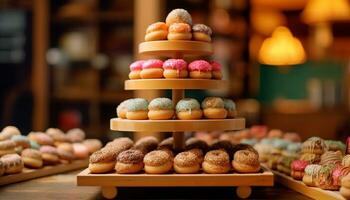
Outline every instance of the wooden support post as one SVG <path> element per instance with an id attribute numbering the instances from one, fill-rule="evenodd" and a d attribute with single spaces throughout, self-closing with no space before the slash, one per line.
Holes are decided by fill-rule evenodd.
<path id="1" fill-rule="evenodd" d="M 174 149 L 177 151 L 184 149 L 185 145 L 185 140 L 184 133 L 182 132 L 173 132 L 174 144 Z M 174 105 L 176 105 L 178 101 L 184 98 L 184 90 L 180 89 L 176 90 L 172 90 L 172 98 Z"/>

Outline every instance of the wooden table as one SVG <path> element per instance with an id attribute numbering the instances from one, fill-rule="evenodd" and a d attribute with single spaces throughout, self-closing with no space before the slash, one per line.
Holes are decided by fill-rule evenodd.
<path id="1" fill-rule="evenodd" d="M 76 171 L 68 173 L 40 178 L 24 182 L 4 186 L 0 188 L 0 192 L 1 200 L 12 199 L 30 200 L 53 199 L 103 199 L 99 187 L 80 187 L 76 186 L 76 174 L 81 171 Z M 204 188 L 190 188 L 186 187 L 182 188 L 155 188 L 119 188 L 118 193 L 118 199 L 187 199 L 232 199 L 232 196 L 235 192 L 232 187 Z M 250 199 L 262 199 L 305 200 L 309 200 L 311 199 L 296 192 L 286 188 L 280 185 L 276 184 L 275 187 L 260 187 L 254 188 Z"/>

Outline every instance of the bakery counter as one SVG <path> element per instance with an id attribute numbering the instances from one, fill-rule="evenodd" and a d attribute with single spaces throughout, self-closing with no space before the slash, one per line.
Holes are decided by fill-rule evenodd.
<path id="1" fill-rule="evenodd" d="M 76 175 L 81 171 L 75 171 L 73 172 L 40 178 L 24 182 L 7 185 L 0 188 L 0 195 L 2 200 L 13 199 L 29 200 L 36 199 L 36 200 L 47 199 L 103 199 L 101 194 L 100 187 L 81 187 L 76 186 Z M 232 187 L 216 187 L 205 189 L 203 187 L 197 188 L 193 188 L 189 187 L 185 188 L 180 187 L 174 188 L 122 188 L 118 187 L 118 199 L 188 199 L 232 199 L 232 194 L 235 193 Z M 277 184 L 275 187 L 260 187 L 254 188 L 250 199 L 278 199 L 289 200 L 287 199 L 309 200 L 310 198 L 304 196 L 292 190 Z"/>

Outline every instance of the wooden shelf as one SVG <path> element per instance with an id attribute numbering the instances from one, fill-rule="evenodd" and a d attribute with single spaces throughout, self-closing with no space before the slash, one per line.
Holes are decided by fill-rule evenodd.
<path id="1" fill-rule="evenodd" d="M 211 43 L 196 41 L 185 40 L 181 41 L 182 40 L 172 41 L 165 40 L 161 41 L 156 41 L 144 42 L 139 44 L 139 53 L 142 54 L 152 55 L 157 56 L 172 57 L 195 56 L 207 56 L 212 54 L 213 52 L 213 48 Z"/>
<path id="2" fill-rule="evenodd" d="M 213 131 L 236 130 L 241 130 L 245 128 L 245 118 L 227 119 L 211 119 L 189 120 L 132 120 L 116 118 L 112 118 L 110 122 L 110 126 L 111 130 L 122 131 L 132 131 L 155 132 L 172 132 L 195 131 Z"/>
<path id="3" fill-rule="evenodd" d="M 202 79 L 167 79 L 163 78 L 165 79 L 147 79 L 129 80 L 125 81 L 125 90 L 138 90 L 159 89 L 217 89 L 224 88 L 228 86 L 228 81 L 224 80 Z"/>

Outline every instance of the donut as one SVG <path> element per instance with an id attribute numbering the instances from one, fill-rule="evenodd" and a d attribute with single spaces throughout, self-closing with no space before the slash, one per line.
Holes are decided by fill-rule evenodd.
<path id="1" fill-rule="evenodd" d="M 190 14 L 184 9 L 182 9 L 178 8 L 173 10 L 167 15 L 166 20 L 166 24 L 169 26 L 173 24 L 174 23 L 186 23 L 190 25 L 192 25 L 192 19 Z"/>
<path id="2" fill-rule="evenodd" d="M 214 141 L 211 145 L 210 150 L 223 150 L 227 152 L 230 158 L 230 160 L 232 159 L 234 152 L 234 146 L 230 141 L 226 140 L 218 140 Z"/>
<path id="3" fill-rule="evenodd" d="M 157 22 L 148 26 L 148 27 L 146 30 L 145 41 L 152 41 L 161 40 L 165 40 L 167 39 L 168 31 L 168 25 L 163 22 Z"/>
<path id="4" fill-rule="evenodd" d="M 222 73 L 221 68 L 221 64 L 215 61 L 213 61 L 210 63 L 212 67 L 212 78 L 215 79 L 221 80 L 223 76 Z"/>
<path id="5" fill-rule="evenodd" d="M 212 67 L 207 61 L 203 60 L 196 60 L 192 62 L 188 65 L 189 72 L 190 71 L 189 75 L 191 78 L 198 79 L 211 79 L 212 77 Z"/>
<path id="6" fill-rule="evenodd" d="M 336 185 L 340 187 L 341 185 L 341 181 L 343 178 L 344 177 L 348 175 L 349 173 L 350 175 L 350 167 L 343 166 L 339 165 L 338 164 L 334 170 L 333 169 L 332 176 L 333 180 L 333 184 Z"/>
<path id="7" fill-rule="evenodd" d="M 267 162 L 269 160 L 270 154 L 270 146 L 266 144 L 258 143 L 254 145 L 254 149 L 258 152 L 259 156 L 259 161 L 262 162 Z"/>
<path id="8" fill-rule="evenodd" d="M 146 61 L 142 60 L 139 60 L 134 62 L 128 67 L 130 68 L 129 79 L 133 80 L 136 79 L 141 79 L 141 78 L 140 74 L 142 69 L 142 64 Z"/>
<path id="9" fill-rule="evenodd" d="M 25 166 L 29 168 L 41 168 L 43 165 L 43 160 L 41 154 L 41 152 L 37 150 L 33 149 L 24 149 L 21 154 L 22 160 Z"/>
<path id="10" fill-rule="evenodd" d="M 326 140 L 324 141 L 326 146 L 326 147 L 328 150 L 329 151 L 338 151 L 342 153 L 342 155 L 345 155 L 346 150 L 346 146 L 343 142 L 334 140 Z"/>
<path id="11" fill-rule="evenodd" d="M 301 153 L 300 160 L 308 161 L 311 164 L 318 164 L 321 160 L 321 155 L 319 154 L 307 153 L 303 153 L 302 155 Z"/>
<path id="12" fill-rule="evenodd" d="M 85 133 L 82 129 L 78 128 L 76 128 L 68 130 L 66 134 L 69 141 L 73 143 L 80 142 L 82 142 L 85 138 Z"/>
<path id="13" fill-rule="evenodd" d="M 59 163 L 59 161 L 60 161 L 58 156 L 57 149 L 54 147 L 46 145 L 42 146 L 40 148 L 41 155 L 44 162 L 44 164 L 53 165 Z"/>
<path id="14" fill-rule="evenodd" d="M 21 158 L 18 154 L 9 154 L 2 156 L 0 159 L 0 161 L 4 164 L 5 168 L 5 174 L 14 174 L 22 172 L 24 166 L 23 162 Z"/>
<path id="15" fill-rule="evenodd" d="M 169 32 L 167 36 L 167 39 L 170 40 L 190 40 L 192 37 L 191 28 L 188 24 L 184 23 L 173 23 L 173 24 L 169 26 Z"/>
<path id="16" fill-rule="evenodd" d="M 318 174 L 319 170 L 321 169 L 321 165 L 315 164 L 311 164 L 306 166 L 304 171 L 304 175 L 302 179 L 303 183 L 304 183 L 308 186 L 315 187 L 316 185 L 316 181 Z"/>
<path id="17" fill-rule="evenodd" d="M 283 132 L 279 129 L 271 129 L 268 133 L 267 137 L 270 138 L 282 138 L 283 136 Z"/>
<path id="18" fill-rule="evenodd" d="M 68 140 L 67 136 L 65 135 L 63 131 L 57 128 L 50 128 L 46 130 L 46 134 L 50 136 L 54 141 L 56 143 L 67 142 Z"/>
<path id="19" fill-rule="evenodd" d="M 120 103 L 116 109 L 117 115 L 118 117 L 122 119 L 126 119 L 127 107 L 126 108 L 127 103 L 132 99 L 127 99 L 129 100 L 126 100 Z"/>
<path id="20" fill-rule="evenodd" d="M 75 158 L 78 159 L 85 159 L 89 157 L 89 151 L 87 147 L 83 144 L 79 143 L 74 143 L 73 146 L 73 153 Z"/>
<path id="21" fill-rule="evenodd" d="M 350 167 L 350 154 L 346 155 L 345 155 L 342 160 L 342 165 L 345 166 Z"/>
<path id="22" fill-rule="evenodd" d="M 48 135 L 44 133 L 40 132 L 32 132 L 28 134 L 28 138 L 31 140 L 32 140 L 36 142 L 40 145 L 52 145 L 50 146 L 54 145 L 54 140 Z"/>
<path id="23" fill-rule="evenodd" d="M 201 106 L 202 106 L 204 117 L 210 119 L 223 119 L 227 117 L 227 111 L 224 107 L 224 102 L 221 98 L 217 97 L 208 97 L 204 99 Z"/>
<path id="24" fill-rule="evenodd" d="M 11 139 L 12 136 L 17 135 L 21 135 L 21 133 L 17 127 L 13 126 L 8 126 L 4 128 L 3 128 L 1 132 L 0 133 L 0 141 Z"/>
<path id="25" fill-rule="evenodd" d="M 174 105 L 171 99 L 167 98 L 155 98 L 149 103 L 148 108 L 148 118 L 151 120 L 165 120 L 172 119 L 174 115 Z"/>
<path id="26" fill-rule="evenodd" d="M 28 148 L 32 145 L 30 145 L 30 141 L 26 136 L 20 135 L 15 135 L 11 137 L 11 140 L 14 141 L 17 147 L 21 147 L 23 149 Z"/>
<path id="27" fill-rule="evenodd" d="M 89 166 L 88 166 L 90 173 L 94 173 L 98 174 L 101 173 L 105 173 L 113 170 L 115 166 L 117 155 L 121 152 L 117 152 L 115 148 L 105 147 L 95 152 L 90 156 L 89 161 Z"/>
<path id="28" fill-rule="evenodd" d="M 143 154 L 147 154 L 147 153 L 156 149 L 157 149 L 158 145 L 159 142 L 157 138 L 153 136 L 147 136 L 142 138 L 137 141 L 136 142 L 133 148 L 134 149 L 140 150 Z"/>
<path id="29" fill-rule="evenodd" d="M 72 153 L 74 153 L 73 145 L 70 143 L 64 142 L 66 143 L 61 143 L 57 145 L 57 149 L 62 149 L 66 151 L 68 151 Z"/>
<path id="30" fill-rule="evenodd" d="M 148 119 L 148 101 L 144 99 L 140 98 L 137 98 L 129 100 L 126 106 L 127 107 L 126 118 L 130 120 L 143 120 Z"/>
<path id="31" fill-rule="evenodd" d="M 5 141 L 0 141 L 0 157 L 5 155 L 7 154 L 11 154 L 15 153 L 15 151 L 16 143 L 14 141 L 10 140 L 3 140 Z"/>
<path id="32" fill-rule="evenodd" d="M 170 137 L 165 139 L 159 143 L 158 148 L 160 150 L 168 150 L 169 152 L 174 152 L 174 141 L 173 137 Z M 172 156 L 173 153 L 171 153 Z"/>
<path id="33" fill-rule="evenodd" d="M 35 141 L 31 140 L 29 140 L 30 142 L 30 148 L 33 149 L 39 150 L 40 149 L 40 145 Z"/>
<path id="34" fill-rule="evenodd" d="M 202 164 L 202 168 L 205 173 L 214 174 L 221 174 L 229 172 L 230 168 L 230 158 L 227 152 L 223 150 L 213 150 L 208 152 L 207 152 L 204 158 L 204 160 Z"/>
<path id="35" fill-rule="evenodd" d="M 4 164 L 1 160 L 0 158 L 0 176 L 2 176 L 5 172 L 5 165 Z"/>
<path id="36" fill-rule="evenodd" d="M 339 190 L 339 186 L 333 184 L 332 174 L 334 169 L 336 168 L 336 165 L 332 163 L 333 164 L 329 164 L 321 165 L 321 167 L 318 173 L 318 175 L 316 181 L 316 186 L 322 189 L 327 190 Z"/>
<path id="37" fill-rule="evenodd" d="M 176 155 L 174 159 L 174 170 L 178 173 L 182 174 L 186 174 L 197 173 L 200 169 L 200 164 L 198 161 L 198 156 L 192 152 L 190 151 L 184 151 L 186 152 L 182 152 Z"/>
<path id="38" fill-rule="evenodd" d="M 188 150 L 195 149 L 199 149 L 204 153 L 206 153 L 208 151 L 209 147 L 209 145 L 203 140 L 193 137 L 188 139 L 187 139 L 185 143 L 185 149 Z"/>
<path id="39" fill-rule="evenodd" d="M 299 155 L 301 148 L 301 143 L 292 143 L 288 144 L 286 151 L 283 152 L 285 152 L 290 156 L 294 156 L 295 158 L 299 157 Z"/>
<path id="40" fill-rule="evenodd" d="M 88 150 L 90 154 L 91 154 L 96 151 L 102 148 L 102 144 L 100 140 L 96 139 L 85 139 L 82 143 Z"/>
<path id="41" fill-rule="evenodd" d="M 223 98 L 225 99 L 223 99 L 224 103 L 224 107 L 227 111 L 227 117 L 230 118 L 235 118 L 237 115 L 236 106 L 234 102 L 235 101 L 233 101 L 230 99 Z"/>
<path id="42" fill-rule="evenodd" d="M 327 148 L 325 144 L 324 140 L 318 137 L 312 137 L 308 139 L 302 144 L 302 153 L 309 153 L 321 155 L 322 154 L 327 150 Z"/>
<path id="43" fill-rule="evenodd" d="M 283 135 L 283 139 L 288 141 L 295 142 L 301 142 L 301 139 L 298 133 L 290 132 L 288 132 Z"/>
<path id="44" fill-rule="evenodd" d="M 202 109 L 201 111 L 200 106 L 199 102 L 195 99 L 190 98 L 186 98 L 179 101 L 176 106 L 176 110 L 177 118 L 181 120 L 191 120 L 198 119 L 202 118 Z"/>
<path id="45" fill-rule="evenodd" d="M 58 149 L 57 150 L 58 156 L 59 158 L 61 163 L 63 164 L 67 164 L 71 162 L 75 159 L 75 157 L 73 153 L 62 148 Z"/>
<path id="46" fill-rule="evenodd" d="M 211 28 L 203 24 L 196 24 L 192 26 L 193 36 L 194 40 L 207 42 L 211 42 L 211 38 L 212 32 Z"/>
<path id="47" fill-rule="evenodd" d="M 115 167 L 116 172 L 120 174 L 127 174 L 136 173 L 140 172 L 143 168 L 144 164 L 143 163 L 144 154 L 140 151 L 135 149 L 130 149 L 120 153 L 117 158 L 117 161 Z"/>
<path id="48" fill-rule="evenodd" d="M 150 59 L 143 62 L 142 67 L 142 69 L 140 73 L 140 77 L 143 79 L 150 79 L 159 78 L 163 78 L 163 61 L 156 59 Z"/>
<path id="49" fill-rule="evenodd" d="M 126 137 L 120 137 L 115 139 L 111 142 L 107 143 L 106 147 L 115 148 L 117 150 L 118 154 L 122 151 L 124 151 L 132 147 L 134 143 L 130 138 Z"/>
<path id="50" fill-rule="evenodd" d="M 294 160 L 291 164 L 291 175 L 294 179 L 298 180 L 302 180 L 302 179 L 304 175 L 304 171 L 307 165 L 308 165 L 310 164 L 306 161 L 300 160 Z"/>
<path id="51" fill-rule="evenodd" d="M 189 152 L 193 153 L 196 157 L 197 162 L 200 164 L 201 167 L 203 160 L 204 162 L 204 154 L 202 150 L 198 148 L 192 148 L 194 149 L 190 149 L 186 151 Z"/>
<path id="52" fill-rule="evenodd" d="M 237 151 L 242 150 L 248 150 L 253 152 L 257 154 L 259 153 L 250 145 L 246 144 L 233 144 L 232 150 L 232 154 L 235 154 Z"/>
<path id="53" fill-rule="evenodd" d="M 254 151 L 244 150 L 239 150 L 234 154 L 234 158 L 232 162 L 232 166 L 235 171 L 242 173 L 254 173 L 259 171 L 260 170 L 259 155 L 253 152 Z"/>
<path id="54" fill-rule="evenodd" d="M 167 173 L 172 169 L 173 165 L 173 159 L 170 155 L 170 154 L 165 151 L 161 150 L 155 150 L 146 154 L 143 160 L 144 162 L 144 169 L 146 173 L 153 174 L 162 174 Z"/>
<path id="55" fill-rule="evenodd" d="M 182 59 L 167 59 L 163 64 L 163 70 L 164 68 L 163 76 L 166 78 L 184 78 L 188 76 L 187 66 L 187 62 Z"/>
<path id="56" fill-rule="evenodd" d="M 322 153 L 320 164 L 322 165 L 334 163 L 335 164 L 340 164 L 342 161 L 342 157 L 343 157 L 341 152 L 339 151 L 334 152 L 332 151 L 326 151 L 323 155 Z"/>

